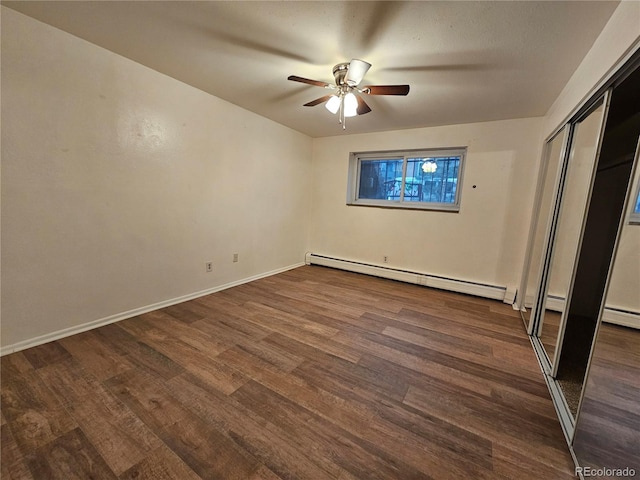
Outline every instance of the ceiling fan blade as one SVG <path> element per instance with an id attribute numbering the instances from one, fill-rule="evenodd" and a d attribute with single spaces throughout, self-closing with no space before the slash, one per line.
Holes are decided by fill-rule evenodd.
<path id="1" fill-rule="evenodd" d="M 344 79 L 345 83 L 351 86 L 355 86 L 360 83 L 371 66 L 369 63 L 358 59 L 352 59 Z"/>
<path id="2" fill-rule="evenodd" d="M 370 112 L 372 110 L 371 109 L 364 100 L 360 96 L 356 96 L 358 104 L 357 109 L 357 111 L 356 109 L 358 115 L 362 115 Z"/>
<path id="3" fill-rule="evenodd" d="M 330 87 L 330 84 L 325 82 L 314 80 L 308 79 L 301 77 L 292 75 L 288 77 L 288 80 L 293 81 L 304 83 L 325 88 Z"/>
<path id="4" fill-rule="evenodd" d="M 325 102 L 331 98 L 331 95 L 328 95 L 324 96 L 309 102 L 303 105 L 310 107 L 318 105 Z"/>
<path id="5" fill-rule="evenodd" d="M 371 95 L 400 95 L 405 96 L 409 93 L 410 87 L 409 85 L 380 85 L 378 86 L 369 86 L 363 87 L 362 92 Z"/>

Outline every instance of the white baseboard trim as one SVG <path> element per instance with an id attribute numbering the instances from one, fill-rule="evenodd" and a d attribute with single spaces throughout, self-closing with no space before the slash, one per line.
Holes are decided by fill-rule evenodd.
<path id="1" fill-rule="evenodd" d="M 197 292 L 166 300 L 109 316 L 96 320 L 60 330 L 2 347 L 0 347 L 0 356 L 2 356 L 63 338 L 133 317 L 156 310 L 191 300 L 263 278 L 278 274 L 304 265 L 306 264 L 302 262 L 238 280 Z"/>
<path id="2" fill-rule="evenodd" d="M 629 311 L 615 306 L 605 306 L 602 318 L 603 321 L 612 324 L 638 329 L 640 329 L 640 312 Z M 546 301 L 545 308 L 558 312 L 563 312 L 565 302 L 564 298 L 553 296 L 548 296 Z"/>
<path id="3" fill-rule="evenodd" d="M 385 278 L 446 290 L 487 298 L 505 301 L 506 287 L 490 285 L 450 278 L 435 276 L 422 273 L 363 263 L 311 253 L 306 253 L 306 261 L 307 265 L 319 265 Z"/>
<path id="4" fill-rule="evenodd" d="M 603 314 L 603 321 L 609 323 L 632 328 L 640 329 L 640 313 L 636 312 L 632 312 L 626 311 L 619 309 L 614 308 L 606 307 Z"/>
<path id="5" fill-rule="evenodd" d="M 512 306 L 514 310 L 518 310 L 518 308 L 516 304 L 515 305 L 515 300 L 517 296 L 517 289 L 507 287 L 503 301 L 504 303 L 512 305 Z"/>
<path id="6" fill-rule="evenodd" d="M 546 309 L 561 313 L 564 309 L 565 299 L 560 297 L 548 295 L 546 300 L 545 307 Z"/>

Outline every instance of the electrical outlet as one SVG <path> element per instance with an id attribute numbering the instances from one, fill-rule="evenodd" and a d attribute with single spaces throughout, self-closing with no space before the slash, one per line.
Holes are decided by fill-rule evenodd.
<path id="1" fill-rule="evenodd" d="M 383 256 L 383 261 L 384 263 L 388 263 L 388 256 L 384 255 L 386 256 Z"/>
<path id="2" fill-rule="evenodd" d="M 239 261 L 239 255 L 238 253 L 234 253 L 233 256 L 233 262 L 235 263 Z"/>
<path id="3" fill-rule="evenodd" d="M 212 272 L 213 270 L 213 266 L 212 262 L 205 262 L 206 272 Z"/>

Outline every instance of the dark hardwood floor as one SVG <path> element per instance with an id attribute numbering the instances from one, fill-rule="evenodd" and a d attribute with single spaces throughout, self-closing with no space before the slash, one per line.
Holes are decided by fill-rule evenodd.
<path id="1" fill-rule="evenodd" d="M 311 479 L 572 479 L 573 467 L 549 394 L 518 313 L 498 302 L 325 268 L 307 266 L 3 357 L 2 362 L 2 410 L 1 479 Z"/>
<path id="2" fill-rule="evenodd" d="M 629 467 L 635 470 L 635 475 L 628 478 L 640 478 L 640 401 L 640 330 L 604 323 L 600 325 L 576 430 L 574 445 L 575 451 L 582 466 L 589 466 L 595 469 L 602 468 L 620 468 Z"/>
<path id="3" fill-rule="evenodd" d="M 551 364 L 555 363 L 554 362 L 556 346 L 559 333 L 562 314 L 561 312 L 557 312 L 546 308 L 544 315 L 542 331 L 540 333 L 540 339 L 546 352 Z"/>

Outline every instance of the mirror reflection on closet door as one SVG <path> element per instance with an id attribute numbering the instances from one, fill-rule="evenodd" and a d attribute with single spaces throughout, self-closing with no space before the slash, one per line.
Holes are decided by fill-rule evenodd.
<path id="1" fill-rule="evenodd" d="M 533 331 L 534 305 L 543 267 L 543 256 L 548 232 L 553 216 L 559 179 L 563 164 L 568 127 L 566 126 L 547 142 L 539 176 L 541 181 L 531 227 L 531 236 L 529 240 L 529 250 L 528 267 L 524 283 L 521 288 L 524 298 L 521 302 L 523 318 L 527 326 L 529 334 Z"/>
<path id="2" fill-rule="evenodd" d="M 606 106 L 605 98 L 601 98 L 581 119 L 574 123 L 569 158 L 561 197 L 558 217 L 553 237 L 549 268 L 546 285 L 546 292 L 540 305 L 540 311 L 538 323 L 538 334 L 551 366 L 557 353 L 562 316 L 566 308 L 573 274 L 575 261 L 580 243 L 584 217 L 590 194 Z"/>
<path id="3" fill-rule="evenodd" d="M 640 367 L 640 225 L 634 223 L 634 214 L 640 180 L 640 168 L 636 165 L 635 186 L 628 201 L 626 221 L 621 233 L 605 304 L 603 319 L 598 328 L 573 441 L 573 449 L 580 466 L 596 469 L 615 468 L 635 470 L 635 475 L 626 476 L 640 479 Z M 636 151 L 636 164 L 640 161 L 640 145 Z M 607 323 L 611 318 L 622 325 Z"/>
<path id="4" fill-rule="evenodd" d="M 594 470 L 605 469 L 615 469 L 626 470 L 626 475 L 608 476 L 599 476 L 595 478 L 640 478 L 640 456 L 638 452 L 640 445 L 640 431 L 638 424 L 640 413 L 640 330 L 603 322 L 599 329 L 591 364 L 574 436 L 573 449 L 581 467 L 589 467 Z"/>

